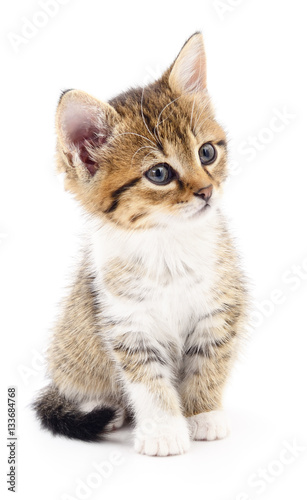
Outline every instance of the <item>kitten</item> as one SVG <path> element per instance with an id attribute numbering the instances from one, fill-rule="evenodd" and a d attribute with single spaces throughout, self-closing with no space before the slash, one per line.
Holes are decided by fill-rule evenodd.
<path id="1" fill-rule="evenodd" d="M 80 267 L 55 329 L 48 357 L 51 385 L 39 396 L 34 406 L 43 426 L 58 434 L 90 441 L 99 439 L 104 432 L 121 427 L 129 415 L 135 421 L 135 450 L 146 455 L 175 455 L 187 452 L 191 440 L 212 440 L 226 437 L 229 426 L 222 410 L 223 389 L 243 337 L 247 303 L 244 281 L 234 247 L 219 207 L 223 183 L 226 177 L 227 149 L 225 133 L 216 121 L 206 88 L 206 60 L 201 33 L 196 33 L 185 44 L 175 61 L 160 79 L 144 88 L 132 89 L 105 103 L 81 91 L 69 90 L 61 96 L 56 117 L 58 170 L 65 173 L 65 186 L 79 201 L 87 213 L 87 238 Z"/>

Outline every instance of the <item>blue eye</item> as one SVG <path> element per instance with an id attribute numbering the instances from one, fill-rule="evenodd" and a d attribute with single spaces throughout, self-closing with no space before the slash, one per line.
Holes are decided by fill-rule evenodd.
<path id="1" fill-rule="evenodd" d="M 200 147 L 199 152 L 199 157 L 202 164 L 204 165 L 212 163 L 216 158 L 216 151 L 214 147 L 211 143 L 205 143 Z"/>
<path id="2" fill-rule="evenodd" d="M 145 174 L 148 180 L 155 184 L 160 185 L 165 185 L 169 183 L 175 178 L 175 174 L 171 167 L 167 164 L 166 163 L 163 163 L 156 165 L 148 170 Z"/>

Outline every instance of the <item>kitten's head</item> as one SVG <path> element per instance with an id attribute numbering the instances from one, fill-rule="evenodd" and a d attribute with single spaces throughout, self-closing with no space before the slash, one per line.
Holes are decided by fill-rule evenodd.
<path id="1" fill-rule="evenodd" d="M 66 91 L 61 97 L 57 112 L 56 124 L 58 137 L 57 155 L 59 171 L 65 172 L 65 185 L 80 201 L 87 211 L 128 229 L 147 228 L 183 219 L 192 221 L 200 217 L 207 217 L 217 204 L 221 189 L 221 183 L 226 179 L 226 138 L 223 130 L 214 119 L 214 113 L 206 90 L 206 60 L 201 33 L 196 33 L 186 42 L 175 61 L 159 80 L 143 88 L 132 89 L 105 103 L 81 91 L 75 90 Z"/>

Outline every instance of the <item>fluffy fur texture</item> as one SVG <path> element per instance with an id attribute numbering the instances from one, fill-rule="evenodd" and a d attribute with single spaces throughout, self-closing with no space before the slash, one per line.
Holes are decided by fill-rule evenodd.
<path id="1" fill-rule="evenodd" d="M 65 173 L 65 187 L 74 194 L 89 215 L 84 256 L 74 283 L 64 305 L 49 351 L 49 368 L 52 384 L 40 397 L 35 406 L 44 425 L 59 433 L 83 439 L 95 439 L 105 429 L 118 428 L 130 414 L 135 420 L 135 450 L 149 455 L 170 455 L 186 452 L 191 439 L 210 440 L 225 437 L 229 427 L 222 411 L 222 392 L 243 336 L 246 312 L 246 292 L 235 249 L 219 207 L 223 182 L 226 178 L 227 150 L 225 133 L 216 121 L 206 88 L 206 62 L 201 33 L 196 33 L 185 44 L 176 60 L 160 79 L 144 88 L 132 89 L 105 104 L 81 91 L 71 90 L 62 95 L 57 111 L 56 124 L 58 137 L 57 156 L 58 170 Z M 146 173 L 156 164 L 169 165 L 173 174 L 172 181 L 162 185 L 150 182 Z M 210 143 L 215 149 L 214 159 L 206 165 L 201 162 L 199 152 L 202 145 Z"/>

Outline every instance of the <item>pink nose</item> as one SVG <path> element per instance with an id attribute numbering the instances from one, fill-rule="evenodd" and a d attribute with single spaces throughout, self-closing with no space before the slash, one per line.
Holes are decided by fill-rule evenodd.
<path id="1" fill-rule="evenodd" d="M 193 195 L 198 196 L 199 196 L 204 200 L 207 202 L 208 202 L 212 195 L 213 187 L 214 186 L 210 185 L 209 186 L 202 188 Z"/>

